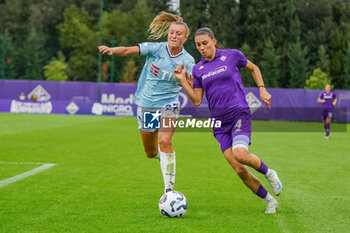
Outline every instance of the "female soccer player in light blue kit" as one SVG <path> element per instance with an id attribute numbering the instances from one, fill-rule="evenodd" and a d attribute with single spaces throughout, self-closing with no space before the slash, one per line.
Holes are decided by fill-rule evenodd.
<path id="1" fill-rule="evenodd" d="M 207 28 L 202 28 L 197 30 L 195 37 L 196 46 L 202 56 L 202 60 L 194 66 L 192 71 L 193 79 L 186 74 L 186 64 L 184 67 L 178 66 L 174 71 L 175 76 L 179 79 L 183 88 L 193 104 L 198 106 L 202 101 L 204 92 L 208 101 L 211 117 L 221 121 L 221 127 L 214 127 L 213 132 L 226 159 L 244 183 L 247 186 L 258 196 L 267 201 L 268 205 L 265 213 L 275 213 L 278 206 L 276 199 L 270 195 L 257 178 L 247 169 L 247 165 L 255 169 L 259 172 L 265 175 L 270 184 L 275 195 L 279 195 L 282 190 L 282 185 L 275 171 L 271 169 L 265 164 L 255 155 L 250 153 L 248 149 L 251 139 L 251 120 L 249 107 L 246 101 L 239 68 L 243 67 L 251 71 L 253 77 L 260 90 L 260 96 L 266 105 L 270 108 L 271 95 L 266 91 L 259 68 L 247 59 L 240 51 L 233 49 L 222 49 L 216 48 L 217 42 L 211 29 Z"/>
<path id="2" fill-rule="evenodd" d="M 137 113 L 138 124 L 145 152 L 147 157 L 160 159 L 160 164 L 164 181 L 165 188 L 165 192 L 172 191 L 175 181 L 175 172 L 176 168 L 175 157 L 175 152 L 172 147 L 172 139 L 174 132 L 174 128 L 164 130 L 148 127 L 145 117 L 149 116 L 153 119 L 147 119 L 153 122 L 154 120 L 159 122 L 160 118 L 167 118 L 175 121 L 180 109 L 178 97 L 181 87 L 175 84 L 178 82 L 173 73 L 174 69 L 179 65 L 188 64 L 190 74 L 194 63 L 193 57 L 182 47 L 189 35 L 189 29 L 187 25 L 181 17 L 165 12 L 161 12 L 152 22 L 149 29 L 151 39 L 158 39 L 165 35 L 169 36 L 167 42 L 157 43 L 148 42 L 142 43 L 137 46 L 127 47 L 118 47 L 110 48 L 106 46 L 98 46 L 101 53 L 110 55 L 114 54 L 123 56 L 130 55 L 142 55 L 147 57 L 141 74 L 138 81 L 137 89 L 135 95 L 135 101 L 138 106 Z"/>

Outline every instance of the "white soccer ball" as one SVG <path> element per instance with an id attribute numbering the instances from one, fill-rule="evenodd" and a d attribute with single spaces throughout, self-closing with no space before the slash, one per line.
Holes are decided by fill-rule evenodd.
<path id="1" fill-rule="evenodd" d="M 186 213 L 187 209 L 187 200 L 185 196 L 181 193 L 177 191 L 171 191 L 166 193 L 160 198 L 159 205 L 159 209 L 163 216 L 168 217 L 180 217 L 184 215 Z"/>

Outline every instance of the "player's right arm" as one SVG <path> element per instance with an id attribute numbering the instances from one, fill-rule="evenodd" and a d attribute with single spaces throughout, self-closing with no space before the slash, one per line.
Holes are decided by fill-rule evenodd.
<path id="1" fill-rule="evenodd" d="M 318 98 L 317 101 L 319 103 L 325 103 L 325 99 L 323 99 L 323 93 L 321 93 Z"/>
<path id="2" fill-rule="evenodd" d="M 320 98 L 318 98 L 317 101 L 319 103 L 325 103 L 325 100 Z"/>
<path id="3" fill-rule="evenodd" d="M 174 74 L 177 79 L 181 82 L 181 85 L 185 91 L 186 94 L 189 98 L 193 105 L 197 106 L 201 104 L 202 103 L 203 95 L 203 89 L 201 88 L 193 88 L 193 78 L 191 74 L 189 78 L 188 76 L 187 69 L 187 64 L 185 64 L 183 70 L 182 67 L 180 65 L 174 70 Z"/>
<path id="4" fill-rule="evenodd" d="M 115 47 L 111 48 L 103 45 L 98 47 L 99 51 L 103 54 L 107 53 L 109 55 L 118 55 L 123 56 L 132 55 L 136 55 L 140 54 L 140 50 L 139 46 L 123 47 Z"/>

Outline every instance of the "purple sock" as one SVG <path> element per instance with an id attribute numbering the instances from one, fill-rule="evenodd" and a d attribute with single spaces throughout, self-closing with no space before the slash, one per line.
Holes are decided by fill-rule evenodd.
<path id="1" fill-rule="evenodd" d="M 268 166 L 265 164 L 264 163 L 261 159 L 260 162 L 261 160 L 261 164 L 259 168 L 257 169 L 256 170 L 261 173 L 265 175 L 266 174 L 268 170 Z"/>
<path id="2" fill-rule="evenodd" d="M 326 136 L 329 136 L 330 130 L 330 124 L 326 124 L 325 126 Z"/>
<path id="3" fill-rule="evenodd" d="M 261 198 L 264 199 L 267 195 L 268 192 L 267 191 L 262 185 L 263 184 L 261 184 L 256 192 L 253 193 L 255 194 Z"/>

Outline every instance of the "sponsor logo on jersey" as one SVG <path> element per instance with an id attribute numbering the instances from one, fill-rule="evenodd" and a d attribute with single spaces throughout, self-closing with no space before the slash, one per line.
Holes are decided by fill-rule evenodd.
<path id="1" fill-rule="evenodd" d="M 227 70 L 227 66 L 221 66 L 215 69 L 216 70 L 211 71 L 208 73 L 202 76 L 202 80 L 206 79 L 207 78 L 215 75 L 226 71 Z"/>
<path id="2" fill-rule="evenodd" d="M 157 77 L 158 77 L 159 71 L 159 67 L 157 67 L 153 64 L 151 64 L 151 66 L 150 73 Z"/>
<path id="3" fill-rule="evenodd" d="M 165 58 L 159 55 L 157 55 L 158 62 L 159 61 L 164 59 Z"/>
<path id="4" fill-rule="evenodd" d="M 325 99 L 332 99 L 333 98 L 333 94 L 326 94 L 322 97 Z"/>

